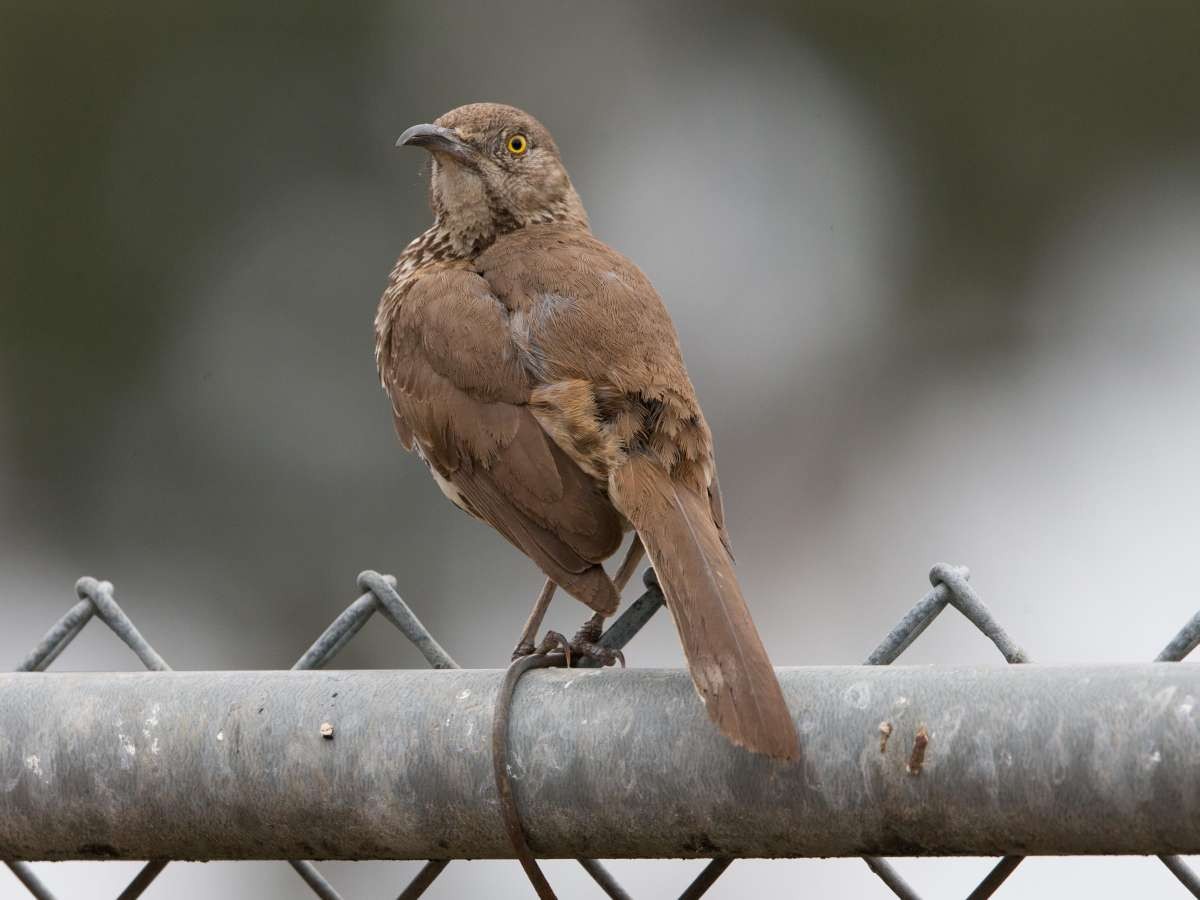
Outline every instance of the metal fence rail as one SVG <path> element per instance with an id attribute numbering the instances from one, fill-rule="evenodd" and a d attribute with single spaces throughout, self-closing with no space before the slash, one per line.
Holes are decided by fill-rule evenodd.
<path id="1" fill-rule="evenodd" d="M 509 755 L 516 798 L 532 847 L 549 858 L 792 857 L 1032 854 L 1200 852 L 1200 667 L 1147 663 L 1138 665 L 983 667 L 814 667 L 777 670 L 785 698 L 799 721 L 804 749 L 799 764 L 782 763 L 735 748 L 712 727 L 683 670 L 540 670 L 523 680 L 512 711 Z M 19 771 L 17 789 L 0 792 L 0 856 L 45 859 L 282 859 L 306 855 L 327 859 L 513 858 L 492 776 L 490 727 L 502 670 L 408 671 L 0 674 L 0 705 L 7 737 L 0 772 Z"/>
<path id="2" fill-rule="evenodd" d="M 700 898 L 739 856 L 865 855 L 868 866 L 901 898 L 919 896 L 881 855 L 1006 853 L 970 897 L 989 897 L 1028 853 L 1156 853 L 1190 893 L 1200 898 L 1200 881 L 1175 853 L 1200 852 L 1200 749 L 1192 707 L 1200 682 L 1190 667 L 1146 666 L 782 670 L 781 680 L 801 728 L 805 763 L 792 770 L 729 748 L 711 729 L 682 673 L 545 671 L 521 684 L 512 729 L 518 797 L 534 849 L 546 856 L 710 855 L 714 860 L 680 896 Z M 176 673 L 168 675 L 0 676 L 6 731 L 0 758 L 0 801 L 0 856 L 60 858 L 432 857 L 399 897 L 419 898 L 454 856 L 508 856 L 490 787 L 485 740 L 498 673 L 460 670 L 442 673 Z M 369 571 L 358 578 L 362 592 L 302 657 L 297 669 L 320 669 L 379 611 L 413 641 L 435 669 L 457 667 L 395 592 L 395 580 Z M 893 662 L 948 605 L 960 609 L 1013 664 L 1029 661 L 970 588 L 965 569 L 937 566 L 928 592 L 867 659 L 871 667 Z M 94 616 L 107 624 L 151 670 L 170 669 L 116 604 L 110 583 L 84 578 L 75 604 L 22 663 L 19 672 L 43 671 Z M 650 574 L 646 592 L 605 635 L 611 646 L 624 645 L 663 603 Z M 1199 612 L 1160 653 L 1159 662 L 1179 661 L 1200 643 Z M 239 791 L 267 799 L 287 827 L 261 831 Z M 308 860 L 290 862 L 317 897 L 340 897 Z M 169 862 L 150 861 L 119 897 L 138 898 Z M 40 900 L 53 897 L 27 863 L 9 860 L 14 875 Z M 628 897 L 598 862 L 580 860 L 608 897 Z M 644 817 L 680 796 L 652 830 L 622 811 L 632 801 Z M 454 836 L 429 804 L 456 806 Z M 64 747 L 97 741 L 91 754 L 52 750 L 51 733 Z M 411 744 L 433 752 L 433 761 L 398 750 Z M 224 816 L 224 845 L 208 827 Z M 187 828 L 153 828 L 171 818 Z M 260 764 L 236 764 L 236 752 Z"/>

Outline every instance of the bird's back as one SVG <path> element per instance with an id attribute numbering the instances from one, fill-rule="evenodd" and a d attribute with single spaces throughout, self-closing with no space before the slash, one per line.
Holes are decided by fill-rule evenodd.
<path id="1" fill-rule="evenodd" d="M 659 295 L 637 266 L 582 228 L 551 225 L 528 227 L 501 237 L 475 260 L 475 268 L 509 312 L 515 349 L 537 384 L 530 399 L 536 415 L 564 450 L 590 473 L 602 479 L 631 452 L 650 452 L 675 477 L 697 490 L 707 490 L 713 474 L 712 439 L 684 365 L 675 329 Z"/>

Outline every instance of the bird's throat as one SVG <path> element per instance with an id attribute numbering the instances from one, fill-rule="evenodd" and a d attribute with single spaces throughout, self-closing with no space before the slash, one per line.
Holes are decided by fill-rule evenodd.
<path id="1" fill-rule="evenodd" d="M 495 213 L 484 182 L 479 173 L 452 162 L 438 162 L 434 174 L 434 207 L 437 220 L 434 226 L 446 239 L 453 251 L 464 258 L 474 255 L 493 241 L 497 232 Z"/>

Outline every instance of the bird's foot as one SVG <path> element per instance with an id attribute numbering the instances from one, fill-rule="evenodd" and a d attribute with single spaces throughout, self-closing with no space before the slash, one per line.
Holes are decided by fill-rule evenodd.
<path id="1" fill-rule="evenodd" d="M 557 651 L 563 653 L 569 666 L 573 652 L 571 644 L 563 635 L 555 631 L 551 630 L 546 632 L 540 643 L 535 646 L 531 641 L 522 640 L 513 651 L 512 660 L 534 655 L 544 656 Z"/>
<path id="2" fill-rule="evenodd" d="M 626 665 L 623 653 L 619 650 L 606 647 L 599 643 L 602 632 L 603 620 L 598 616 L 593 616 L 579 630 L 570 643 L 571 649 L 577 657 L 590 659 L 602 667 L 610 666 L 619 663 L 623 669 Z"/>
<path id="3" fill-rule="evenodd" d="M 552 630 L 547 632 L 536 647 L 531 641 L 521 641 L 513 651 L 513 660 L 532 655 L 546 655 L 556 652 L 562 653 L 569 668 L 583 659 L 590 659 L 601 667 L 610 666 L 618 663 L 625 668 L 625 658 L 621 651 L 608 648 L 598 643 L 600 627 L 588 621 L 569 642 L 561 633 Z"/>
<path id="4" fill-rule="evenodd" d="M 576 660 L 584 658 L 594 660 L 601 668 L 619 663 L 622 668 L 626 666 L 625 658 L 622 651 L 609 648 L 594 642 L 574 640 L 570 645 Z"/>

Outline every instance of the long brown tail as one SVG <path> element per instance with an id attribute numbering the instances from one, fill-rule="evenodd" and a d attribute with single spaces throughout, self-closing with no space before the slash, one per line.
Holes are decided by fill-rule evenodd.
<path id="1" fill-rule="evenodd" d="M 634 525 L 647 549 L 678 630 L 692 679 L 713 722 L 734 744 L 781 759 L 796 759 L 799 755 L 798 735 L 771 665 L 734 575 L 731 556 L 721 540 L 708 499 L 675 482 L 655 463 L 646 457 L 633 457 L 610 477 L 611 495 L 619 509 Z"/>

